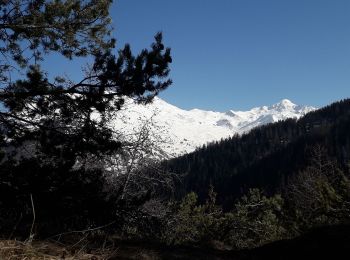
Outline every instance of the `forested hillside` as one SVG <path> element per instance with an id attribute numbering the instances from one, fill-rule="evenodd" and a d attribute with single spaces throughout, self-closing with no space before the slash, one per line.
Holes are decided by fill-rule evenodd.
<path id="1" fill-rule="evenodd" d="M 311 160 L 313 148 L 317 146 L 325 147 L 327 153 L 330 158 L 334 158 L 342 169 L 348 170 L 350 155 L 350 98 L 333 104 L 307 114 L 299 120 L 290 119 L 257 128 L 242 136 L 235 136 L 228 139 L 206 145 L 194 152 L 167 162 L 167 166 L 173 171 L 184 174 L 184 183 L 179 195 L 192 191 L 196 192 L 201 200 L 205 199 L 210 184 L 214 185 L 214 190 L 218 192 L 218 201 L 230 208 L 233 204 L 234 200 L 247 192 L 249 188 L 260 188 L 269 194 L 282 190 L 288 184 L 288 180 L 304 169 Z"/>

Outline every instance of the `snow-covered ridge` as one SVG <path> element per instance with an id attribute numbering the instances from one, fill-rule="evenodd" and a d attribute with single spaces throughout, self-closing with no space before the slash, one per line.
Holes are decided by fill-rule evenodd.
<path id="1" fill-rule="evenodd" d="M 204 144 L 237 134 L 242 134 L 256 127 L 269 123 L 275 122 L 289 118 L 298 118 L 311 111 L 316 109 L 310 106 L 300 106 L 293 103 L 289 99 L 284 99 L 277 103 L 271 106 L 267 106 L 257 107 L 247 111 L 236 111 L 230 110 L 226 112 L 216 112 L 197 109 L 188 110 L 184 110 L 172 105 L 157 97 L 156 97 L 152 103 L 145 106 L 136 104 L 131 100 L 127 100 L 123 110 L 116 117 L 113 122 L 113 127 L 117 130 L 126 133 L 136 131 L 146 124 L 151 125 L 152 132 L 159 137 L 154 138 L 159 142 L 160 147 L 171 156 L 176 156 L 193 151 Z"/>

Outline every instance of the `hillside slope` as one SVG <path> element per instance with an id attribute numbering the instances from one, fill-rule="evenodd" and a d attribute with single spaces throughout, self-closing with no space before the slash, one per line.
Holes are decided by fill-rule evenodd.
<path id="1" fill-rule="evenodd" d="M 283 187 L 291 176 L 295 174 L 306 166 L 310 157 L 310 152 L 316 144 L 326 148 L 330 157 L 336 158 L 341 165 L 346 168 L 350 161 L 350 98 L 310 113 L 298 120 L 290 119 L 256 128 L 245 135 L 232 137 L 222 141 L 210 144 L 190 154 L 179 157 L 168 162 L 168 166 L 171 170 L 185 175 L 183 190 L 179 193 L 194 191 L 202 198 L 206 196 L 210 182 L 214 186 L 219 195 L 219 200 L 223 203 L 231 205 L 234 199 L 244 194 L 250 187 L 257 187 L 271 193 Z"/>

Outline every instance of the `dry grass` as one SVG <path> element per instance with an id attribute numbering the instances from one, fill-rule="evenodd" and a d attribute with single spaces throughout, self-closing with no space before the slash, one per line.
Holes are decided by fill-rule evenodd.
<path id="1" fill-rule="evenodd" d="M 96 260 L 109 259 L 111 255 L 111 252 L 102 252 L 90 253 L 84 252 L 83 248 L 79 250 L 69 252 L 66 247 L 61 245 L 49 242 L 40 242 L 26 243 L 18 241 L 12 240 L 2 240 L 0 243 L 0 259 L 3 260 L 63 260 L 61 259 L 68 260 L 78 259 L 85 260 Z"/>

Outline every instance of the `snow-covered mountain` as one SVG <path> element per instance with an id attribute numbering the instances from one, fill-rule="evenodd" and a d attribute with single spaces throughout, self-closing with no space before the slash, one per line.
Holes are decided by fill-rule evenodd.
<path id="1" fill-rule="evenodd" d="M 136 104 L 131 100 L 127 100 L 123 110 L 116 117 L 113 122 L 113 128 L 126 134 L 137 133 L 141 128 L 146 126 L 150 129 L 155 141 L 170 157 L 179 155 L 191 152 L 206 143 L 226 138 L 235 134 L 241 134 L 261 125 L 289 118 L 298 118 L 311 111 L 316 109 L 310 106 L 299 106 L 286 99 L 281 100 L 279 103 L 269 106 L 256 107 L 248 111 L 236 111 L 230 110 L 226 112 L 216 112 L 197 109 L 188 110 L 184 110 L 172 105 L 157 97 L 156 97 L 152 103 L 145 106 Z"/>

